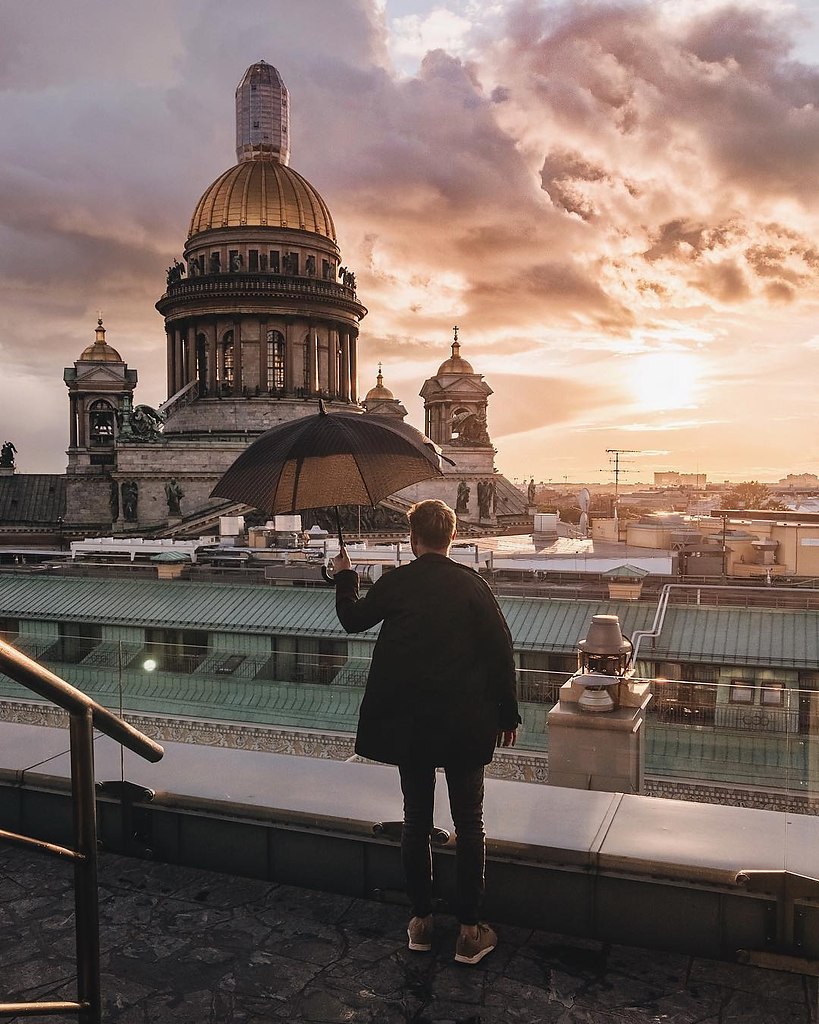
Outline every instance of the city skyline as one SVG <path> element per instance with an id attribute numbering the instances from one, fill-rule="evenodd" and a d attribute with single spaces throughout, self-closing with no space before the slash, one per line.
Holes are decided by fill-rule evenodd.
<path id="1" fill-rule="evenodd" d="M 663 469 L 707 473 L 709 480 L 777 478 L 818 469 L 817 397 L 801 384 L 819 369 L 815 162 L 819 136 L 816 12 L 811 4 L 526 3 L 308 0 L 294 9 L 280 2 L 107 4 L 80 0 L 68 25 L 57 25 L 49 3 L 0 4 L 0 100 L 7 129 L 0 146 L 4 439 L 15 441 L 21 472 L 61 472 L 68 440 L 68 401 L 61 373 L 90 341 L 100 312 L 111 343 L 140 375 L 138 401 L 158 405 L 166 396 L 162 320 L 155 310 L 168 264 L 180 255 L 195 202 L 211 181 L 233 163 L 233 91 L 247 64 L 262 58 L 278 67 L 292 93 L 292 166 L 315 185 L 332 210 L 345 263 L 356 273 L 359 296 L 371 313 L 362 323 L 360 389 L 365 394 L 382 362 L 385 382 L 422 427 L 420 386 L 447 355 L 456 322 L 464 355 L 493 388 L 488 417 L 499 469 L 511 478 L 603 480 L 608 448 L 640 449 L 635 477 Z"/>

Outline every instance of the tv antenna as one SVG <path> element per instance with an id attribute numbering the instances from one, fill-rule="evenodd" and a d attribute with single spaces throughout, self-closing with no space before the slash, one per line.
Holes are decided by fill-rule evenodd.
<path id="1" fill-rule="evenodd" d="M 614 479 L 615 487 L 614 496 L 616 504 L 618 494 L 619 478 L 621 474 L 628 471 L 621 468 L 621 460 L 621 456 L 627 454 L 644 454 L 639 450 L 613 449 L 606 449 L 606 453 L 613 457 L 608 461 L 614 466 Z M 633 461 L 631 460 L 622 460 L 624 463 Z"/>

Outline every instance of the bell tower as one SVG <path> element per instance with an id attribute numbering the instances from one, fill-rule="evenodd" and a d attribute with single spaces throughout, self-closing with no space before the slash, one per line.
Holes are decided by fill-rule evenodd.
<path id="1" fill-rule="evenodd" d="M 471 364 L 460 355 L 459 328 L 454 326 L 450 357 L 441 364 L 435 376 L 426 380 L 419 394 L 424 399 L 425 417 L 425 432 L 433 441 L 442 446 L 484 448 L 493 451 L 487 428 L 487 410 L 488 398 L 493 392 L 481 375 L 475 372 Z"/>
<path id="2" fill-rule="evenodd" d="M 137 371 L 129 368 L 118 352 L 106 340 L 106 332 L 101 317 L 97 322 L 94 342 L 85 348 L 73 365 L 64 370 L 64 381 L 69 391 L 69 438 L 66 501 L 66 522 L 82 523 L 87 527 L 97 524 L 106 529 L 115 517 L 112 494 L 116 488 L 112 475 L 116 471 L 118 458 L 117 440 L 130 413 L 133 393 L 137 383 Z"/>
<path id="3" fill-rule="evenodd" d="M 94 343 L 85 348 L 72 367 L 64 369 L 64 381 L 68 387 L 70 415 L 69 424 L 68 474 L 97 476 L 113 468 L 116 459 L 115 446 L 124 411 L 130 411 L 132 394 L 137 383 L 137 370 L 130 370 L 120 355 L 105 339 L 106 332 L 101 317 L 97 322 Z"/>

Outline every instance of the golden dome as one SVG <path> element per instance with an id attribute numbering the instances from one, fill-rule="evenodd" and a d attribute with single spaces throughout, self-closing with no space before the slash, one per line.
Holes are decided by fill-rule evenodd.
<path id="1" fill-rule="evenodd" d="M 460 345 L 456 338 L 452 345 L 452 355 L 440 365 L 436 375 L 439 376 L 446 374 L 456 374 L 460 375 L 469 374 L 474 374 L 474 370 L 470 363 L 461 357 L 459 353 Z"/>
<path id="2" fill-rule="evenodd" d="M 376 386 L 370 389 L 365 397 L 365 401 L 369 402 L 394 400 L 394 396 L 392 392 L 383 385 L 383 376 L 381 370 L 381 366 L 379 363 L 379 371 L 377 375 L 377 381 Z"/>
<path id="3" fill-rule="evenodd" d="M 123 362 L 119 353 L 105 341 L 105 328 L 104 330 L 102 319 L 98 319 L 95 342 L 84 349 L 79 358 L 78 362 Z"/>
<path id="4" fill-rule="evenodd" d="M 226 227 L 260 227 L 285 228 L 311 232 L 336 240 L 335 229 L 328 207 L 314 187 L 293 169 L 273 159 L 249 159 L 229 169 L 212 183 L 199 200 L 191 221 L 189 237 L 204 231 Z"/>

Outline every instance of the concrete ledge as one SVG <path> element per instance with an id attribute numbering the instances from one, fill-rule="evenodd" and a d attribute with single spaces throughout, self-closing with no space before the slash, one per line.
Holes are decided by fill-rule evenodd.
<path id="1" fill-rule="evenodd" d="M 486 814 L 489 856 L 487 914 L 497 920 L 599 939 L 734 959 L 740 950 L 774 950 L 819 959 L 819 898 L 803 897 L 784 914 L 781 886 L 772 881 L 768 891 L 747 892 L 734 882 L 741 870 L 816 875 L 819 819 L 810 816 L 486 779 Z M 157 793 L 152 801 L 139 799 L 130 807 L 105 794 L 99 801 L 100 834 L 107 848 L 166 861 L 355 895 L 400 898 L 402 883 L 397 844 L 372 835 L 373 822 L 401 818 L 401 800 L 396 770 L 388 766 L 170 743 L 164 761 L 152 766 L 126 752 L 122 762 L 125 779 Z M 17 726 L 3 728 L 0 760 L 33 765 L 47 757 L 35 770 L 0 769 L 0 827 L 59 842 L 70 839 L 70 816 L 66 731 Z M 120 780 L 120 748 L 103 737 L 96 743 L 97 780 Z M 446 902 L 455 889 L 453 849 L 435 852 L 440 896 Z M 442 782 L 436 824 L 451 829 Z"/>

